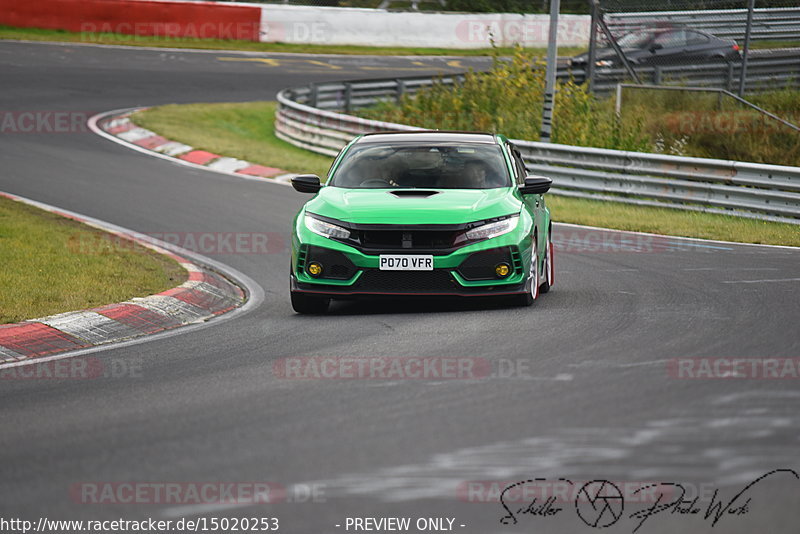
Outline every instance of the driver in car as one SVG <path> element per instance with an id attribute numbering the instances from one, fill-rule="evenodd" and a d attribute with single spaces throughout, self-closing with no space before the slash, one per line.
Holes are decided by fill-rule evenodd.
<path id="1" fill-rule="evenodd" d="M 477 160 L 468 161 L 464 166 L 463 179 L 463 183 L 465 187 L 470 188 L 481 189 L 497 187 L 502 185 L 498 179 L 497 175 L 490 170 L 484 162 Z"/>

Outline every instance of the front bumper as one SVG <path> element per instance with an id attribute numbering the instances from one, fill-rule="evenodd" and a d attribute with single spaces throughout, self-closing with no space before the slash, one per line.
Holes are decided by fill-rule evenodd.
<path id="1" fill-rule="evenodd" d="M 338 286 L 322 284 L 312 284 L 299 282 L 295 276 L 291 274 L 290 283 L 290 291 L 295 292 L 306 293 L 315 296 L 342 299 L 350 299 L 376 297 L 479 297 L 513 295 L 523 294 L 529 291 L 525 283 L 511 284 L 506 284 L 476 288 L 461 286 L 452 277 L 446 285 L 440 284 L 440 280 L 445 281 L 444 277 L 436 276 L 437 280 L 432 284 L 402 278 L 400 282 L 405 284 L 407 288 L 393 287 L 384 287 L 355 283 L 351 286 Z M 384 274 L 389 271 L 377 271 Z"/>
<path id="2" fill-rule="evenodd" d="M 392 271 L 379 269 L 379 254 L 365 254 L 348 246 L 328 240 L 326 246 L 303 244 L 293 248 L 291 280 L 291 291 L 338 298 L 353 298 L 365 296 L 484 296 L 514 295 L 526 292 L 527 275 L 529 266 L 524 259 L 530 251 L 521 251 L 517 244 L 512 244 L 503 236 L 462 248 L 445 255 L 433 255 L 434 269 L 427 271 Z M 322 265 L 323 273 L 315 277 L 308 272 L 307 268 L 313 261 Z M 495 267 L 501 263 L 508 264 L 510 272 L 506 277 L 498 277 L 495 273 Z M 403 252 L 387 250 L 386 254 L 427 254 L 424 250 L 411 249 Z M 496 241 L 506 241 L 500 247 Z"/>

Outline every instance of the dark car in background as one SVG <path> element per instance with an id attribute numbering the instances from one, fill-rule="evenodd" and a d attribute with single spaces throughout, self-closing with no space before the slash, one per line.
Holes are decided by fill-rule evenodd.
<path id="1" fill-rule="evenodd" d="M 647 66 L 661 65 L 692 64 L 716 61 L 738 61 L 740 57 L 739 48 L 735 41 L 719 38 L 706 32 L 680 27 L 642 30 L 626 34 L 618 39 L 617 43 L 627 59 L 634 67 L 638 65 Z M 622 63 L 611 46 L 596 49 L 595 67 L 601 74 L 604 70 L 623 67 Z M 582 70 L 587 68 L 588 53 L 584 53 L 570 59 L 569 64 L 572 70 Z"/>

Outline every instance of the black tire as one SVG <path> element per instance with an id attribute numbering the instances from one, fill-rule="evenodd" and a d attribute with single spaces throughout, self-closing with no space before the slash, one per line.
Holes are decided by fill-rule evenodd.
<path id="1" fill-rule="evenodd" d="M 516 296 L 515 302 L 517 306 L 524 307 L 529 307 L 533 305 L 534 300 L 530 292 L 526 292 L 525 294 L 521 294 Z"/>
<path id="2" fill-rule="evenodd" d="M 552 241 L 551 231 L 548 235 L 547 244 L 545 250 L 545 257 L 543 262 L 542 275 L 543 282 L 540 284 L 539 291 L 540 294 L 548 293 L 552 287 L 554 279 L 554 249 Z"/>
<path id="3" fill-rule="evenodd" d="M 539 295 L 541 283 L 539 285 L 539 261 L 536 241 L 534 241 L 533 246 L 531 264 L 531 275 L 533 276 L 533 280 L 531 280 L 531 289 L 525 293 L 517 296 L 516 301 L 519 306 L 528 307 L 532 305 Z"/>
<path id="4" fill-rule="evenodd" d="M 291 303 L 294 311 L 300 314 L 323 314 L 328 310 L 330 303 L 330 298 L 310 296 L 299 292 L 291 292 Z"/>

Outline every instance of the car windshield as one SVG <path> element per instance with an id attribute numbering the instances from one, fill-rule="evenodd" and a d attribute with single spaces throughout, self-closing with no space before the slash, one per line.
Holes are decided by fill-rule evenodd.
<path id="1" fill-rule="evenodd" d="M 653 39 L 653 32 L 633 32 L 625 35 L 618 40 L 617 43 L 620 48 L 632 49 L 643 48 Z"/>
<path id="2" fill-rule="evenodd" d="M 491 189 L 511 186 L 511 182 L 500 146 L 487 144 L 441 143 L 411 144 L 407 143 L 385 144 L 370 144 L 352 146 L 345 155 L 331 178 L 329 185 L 346 188 L 424 188 L 447 189 Z"/>

